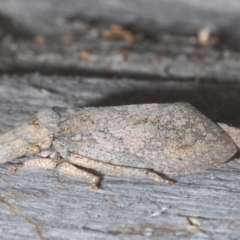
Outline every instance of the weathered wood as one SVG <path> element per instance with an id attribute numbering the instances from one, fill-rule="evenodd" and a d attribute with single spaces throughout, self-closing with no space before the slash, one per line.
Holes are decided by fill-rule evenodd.
<path id="1" fill-rule="evenodd" d="M 0 124 L 0 130 L 8 129 L 24 120 L 35 113 L 45 108 L 57 105 L 62 107 L 103 106 L 149 103 L 163 103 L 185 101 L 191 104 L 201 111 L 215 122 L 221 122 L 240 127 L 240 114 L 239 110 L 240 102 L 240 86 L 237 84 L 230 85 L 200 84 L 198 82 L 190 83 L 179 83 L 171 81 L 165 82 L 142 80 L 142 81 L 126 79 L 110 79 L 75 77 L 43 76 L 35 74 L 21 76 L 2 76 L 0 83 L 0 109 L 1 113 Z"/>
<path id="2" fill-rule="evenodd" d="M 240 55 L 237 50 L 240 41 L 239 16 L 240 5 L 238 0 L 219 1 L 199 0 L 162 0 L 115 0 L 107 1 L 87 0 L 75 1 L 44 0 L 38 1 L 20 0 L 0 0 L 0 132 L 4 132 L 42 109 L 56 105 L 64 107 L 103 106 L 144 103 L 160 103 L 186 101 L 190 103 L 216 122 L 221 122 L 240 127 L 240 87 L 238 83 L 240 74 Z M 88 183 L 48 170 L 19 170 L 15 175 L 8 173 L 8 168 L 11 164 L 0 165 L 0 239 L 8 240 L 45 239 L 153 239 L 240 239 L 240 161 L 237 155 L 232 161 L 213 169 L 190 174 L 172 175 L 178 182 L 170 188 L 146 178 L 120 178 L 105 176 L 99 191 L 88 191 Z M 104 37 L 103 32 L 112 24 L 117 24 L 130 33 L 130 40 L 123 36 L 116 39 Z M 217 42 L 206 45 L 197 44 L 196 33 L 204 27 L 209 28 L 216 38 Z"/>
<path id="3" fill-rule="evenodd" d="M 127 25 L 131 25 L 156 37 L 156 30 L 160 31 L 164 30 L 171 33 L 190 34 L 196 33 L 201 27 L 210 27 L 215 33 L 220 32 L 224 29 L 230 29 L 232 25 L 232 35 L 237 35 L 240 29 L 234 24 L 239 16 L 240 6 L 238 0 L 229 0 L 227 3 L 223 0 L 214 1 L 200 0 L 174 0 L 170 1 L 164 0 L 151 0 L 147 1 L 143 0 L 113 0 L 110 2 L 106 0 L 101 1 L 95 0 L 83 0 L 79 1 L 73 0 L 59 2 L 58 0 L 43 0 L 37 3 L 30 0 L 7 0 L 1 1 L 0 6 L 2 12 L 13 17 L 13 18 L 24 25 L 33 32 L 38 33 L 44 33 L 61 32 L 63 27 L 70 27 L 62 23 L 66 20 L 74 20 L 79 19 L 89 21 L 96 24 L 101 23 L 114 23 Z"/>
<path id="4" fill-rule="evenodd" d="M 100 3 L 96 0 L 86 1 L 77 1 L 73 0 L 59 3 L 55 0 L 45 0 L 37 4 L 30 4 L 29 0 L 1 1 L 0 26 L 3 32 L 0 36 L 0 54 L 0 73 L 16 73 L 20 74 L 34 72 L 38 72 L 44 74 L 81 75 L 111 77 L 115 76 L 126 77 L 157 79 L 193 80 L 238 82 L 240 74 L 240 53 L 234 50 L 239 44 L 240 31 L 236 22 L 238 22 L 239 5 L 237 0 L 228 1 L 227 8 L 222 0 L 218 4 L 207 1 L 198 1 L 190 2 L 183 0 L 179 1 L 175 0 L 170 2 L 153 0 L 149 1 L 122 1 L 116 0 L 110 4 L 107 0 Z M 115 39 L 103 37 L 103 32 L 112 24 L 118 24 L 131 33 L 132 41 L 124 40 L 124 32 L 119 39 Z M 196 36 L 199 29 L 207 26 L 217 38 L 218 44 L 203 46 L 197 44 Z M 222 35 L 231 42 L 230 49 L 223 48 Z M 90 54 L 81 58 L 81 51 L 86 51 Z M 26 40 L 16 40 L 17 36 Z M 40 37 L 36 39 L 31 36 Z M 177 36 L 169 35 L 173 33 Z"/>
<path id="5" fill-rule="evenodd" d="M 1 44 L 4 52 L 0 57 L 0 73 L 13 73 L 21 74 L 35 72 L 51 75 L 84 75 L 93 76 L 112 77 L 116 76 L 120 78 L 124 77 L 142 79 L 152 79 L 156 80 L 165 79 L 171 79 L 181 81 L 187 81 L 201 80 L 209 82 L 238 82 L 240 74 L 240 53 L 228 50 L 223 51 L 212 48 L 208 46 L 204 47 L 189 45 L 188 41 L 188 37 L 184 37 L 184 42 L 178 42 L 182 39 L 171 37 L 176 40 L 169 44 L 168 41 L 155 43 L 141 41 L 140 46 L 122 41 L 119 42 L 102 39 L 98 36 L 90 41 L 87 37 L 79 42 L 75 39 L 73 43 L 68 45 L 54 42 L 41 46 L 34 42 L 24 41 L 16 41 L 8 39 Z M 89 52 L 90 56 L 88 60 L 79 59 L 79 54 L 82 50 Z M 106 46 L 104 52 L 101 51 L 102 45 Z M 12 51 L 12 45 L 18 46 Z"/>
<path id="6" fill-rule="evenodd" d="M 188 174 L 172 175 L 178 182 L 170 188 L 145 178 L 118 178 L 106 176 L 102 183 L 100 190 L 95 192 L 87 189 L 88 183 L 80 181 L 53 171 L 35 170 L 19 170 L 14 176 L 7 171 L 10 164 L 0 165 L 0 217 L 1 230 L 0 234 L 2 239 L 138 239 L 158 239 L 162 237 L 166 239 L 238 239 L 240 235 L 240 202 L 239 198 L 240 180 L 240 160 L 236 158 L 231 161 L 219 167 L 209 170 Z M 238 86 L 216 86 L 194 84 L 166 83 L 130 80 L 117 80 L 113 81 L 104 79 L 72 77 L 45 77 L 34 74 L 21 77 L 1 77 L 0 98 L 0 130 L 5 131 L 41 109 L 55 105 L 63 106 L 104 105 L 115 105 L 131 103 L 176 101 L 187 100 L 218 121 L 239 123 L 239 107 L 240 92 Z M 198 227 L 190 224 L 189 217 L 194 217 Z"/>

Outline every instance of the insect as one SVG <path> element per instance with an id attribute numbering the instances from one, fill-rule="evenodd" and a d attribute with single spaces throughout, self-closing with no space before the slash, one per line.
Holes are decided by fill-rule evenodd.
<path id="1" fill-rule="evenodd" d="M 19 168 L 43 168 L 50 169 L 55 168 L 62 172 L 91 182 L 90 188 L 97 189 L 100 181 L 99 175 L 88 170 L 94 170 L 98 173 L 119 176 L 147 176 L 158 181 L 164 181 L 161 174 L 192 172 L 213 167 L 223 163 L 233 157 L 237 151 L 240 144 L 240 130 L 225 124 L 217 124 L 213 122 L 188 103 L 179 102 L 171 104 L 149 104 L 108 107 L 68 108 L 55 107 L 44 110 L 14 128 L 10 131 L 0 136 L 0 163 L 8 162 L 26 155 L 33 157 L 29 160 L 10 169 L 14 172 Z M 165 179 L 166 183 L 171 184 L 170 180 Z"/>

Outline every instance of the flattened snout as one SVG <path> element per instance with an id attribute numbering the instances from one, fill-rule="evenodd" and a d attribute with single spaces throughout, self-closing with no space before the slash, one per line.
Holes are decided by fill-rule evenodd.
<path id="1" fill-rule="evenodd" d="M 59 117 L 57 113 L 50 109 L 48 109 L 41 112 L 12 129 L 12 130 L 0 136 L 0 163 L 8 162 L 20 157 L 27 155 L 35 154 L 39 152 L 43 149 L 50 147 L 52 143 L 53 139 L 53 135 L 50 128 L 54 128 L 54 125 L 57 124 Z"/>
<path id="2" fill-rule="evenodd" d="M 25 155 L 27 151 L 26 142 L 21 139 L 16 138 L 11 132 L 8 132 L 0 137 L 0 163 L 3 163 L 8 162 L 14 160 L 14 159 Z"/>

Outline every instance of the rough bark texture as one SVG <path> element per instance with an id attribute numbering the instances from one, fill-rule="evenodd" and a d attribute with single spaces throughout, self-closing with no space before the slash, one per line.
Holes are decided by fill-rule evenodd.
<path id="1" fill-rule="evenodd" d="M 0 1 L 0 131 L 5 132 L 44 108 L 53 106 L 70 107 L 118 105 L 144 103 L 161 103 L 181 101 L 187 101 L 216 122 L 221 122 L 240 127 L 239 51 L 239 19 L 239 0 L 221 1 L 203 1 L 173 0 L 172 5 L 167 1 L 140 1 L 135 0 L 121 1 L 63 1 L 45 0 L 41 1 L 13 0 Z M 112 177 L 106 176 L 99 191 L 88 191 L 88 183 L 60 174 L 53 170 L 19 170 L 14 176 L 7 171 L 10 164 L 0 166 L 0 239 L 7 239 L 136 239 L 236 239 L 240 239 L 240 161 L 237 155 L 233 160 L 216 168 L 195 173 L 178 175 L 176 184 L 170 187 L 162 185 L 147 178 Z M 216 38 L 206 45 L 197 44 L 196 32 L 203 27 L 209 27 Z M 111 24 L 118 24 L 123 27 L 117 38 L 107 37 L 106 32 Z"/>

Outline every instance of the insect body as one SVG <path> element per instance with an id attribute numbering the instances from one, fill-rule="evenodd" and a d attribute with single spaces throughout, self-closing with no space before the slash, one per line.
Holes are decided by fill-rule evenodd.
<path id="1" fill-rule="evenodd" d="M 202 114 L 188 103 L 176 103 L 172 104 L 150 104 L 109 107 L 76 108 L 72 109 L 54 107 L 40 112 L 31 118 L 0 137 L 0 164 L 25 155 L 32 155 L 33 159 L 15 167 L 15 171 L 19 167 L 56 168 L 60 171 L 70 175 L 88 180 L 92 182 L 91 188 L 97 188 L 99 177 L 86 170 L 93 169 L 100 173 L 123 176 L 148 176 L 156 180 L 163 180 L 158 172 L 165 174 L 172 173 L 190 172 L 209 168 L 221 164 L 234 156 L 238 149 L 239 130 L 223 124 L 218 125 Z"/>

